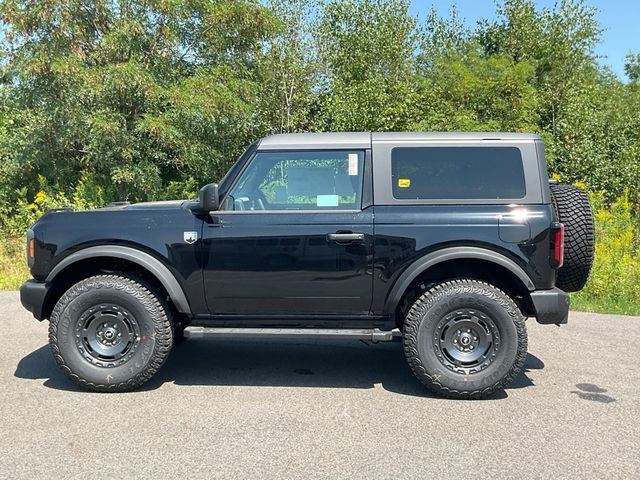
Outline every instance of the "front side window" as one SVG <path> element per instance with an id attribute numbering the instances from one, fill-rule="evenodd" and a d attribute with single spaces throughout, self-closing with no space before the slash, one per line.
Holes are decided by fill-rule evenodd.
<path id="1" fill-rule="evenodd" d="M 360 208 L 364 160 L 363 151 L 323 151 L 291 152 L 258 152 L 229 193 L 225 205 L 225 210 L 245 211 L 258 210 L 355 210 Z"/>
<path id="2" fill-rule="evenodd" d="M 397 199 L 423 199 L 427 200 L 452 199 L 520 199 L 525 196 L 525 181 L 521 151 L 514 147 L 399 147 L 392 150 L 392 168 L 393 196 Z"/>

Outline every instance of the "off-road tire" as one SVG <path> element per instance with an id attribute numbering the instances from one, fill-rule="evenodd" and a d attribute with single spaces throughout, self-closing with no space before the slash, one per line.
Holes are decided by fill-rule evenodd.
<path id="1" fill-rule="evenodd" d="M 550 185 L 554 206 L 559 222 L 563 223 L 565 228 L 564 261 L 563 266 L 557 271 L 556 286 L 567 292 L 575 292 L 581 290 L 585 285 L 589 277 L 594 257 L 595 233 L 593 213 L 586 192 L 577 186 L 569 185 Z"/>
<path id="2" fill-rule="evenodd" d="M 431 391 L 441 396 L 458 399 L 478 399 L 487 397 L 506 386 L 515 379 L 523 367 L 527 357 L 527 335 L 524 317 L 512 299 L 495 287 L 481 281 L 464 279 L 449 281 L 435 286 L 424 293 L 416 300 L 406 316 L 403 332 L 404 352 L 409 365 L 416 377 Z M 439 330 L 441 323 L 451 316 L 456 326 L 455 315 L 468 312 L 478 317 L 480 324 L 491 325 L 496 332 L 493 346 L 488 349 L 489 355 L 486 366 L 478 365 L 475 372 L 459 373 L 443 362 L 442 351 L 437 345 L 447 332 Z"/>
<path id="3" fill-rule="evenodd" d="M 88 390 L 97 391 L 119 392 L 133 390 L 143 385 L 162 367 L 172 347 L 173 333 L 169 307 L 150 285 L 141 280 L 122 275 L 99 275 L 82 280 L 73 286 L 59 299 L 50 317 L 49 336 L 50 348 L 57 363 L 72 380 Z M 127 334 L 130 339 L 128 353 L 121 358 L 112 362 L 94 356 L 81 338 L 85 335 L 84 316 L 88 316 L 90 322 L 94 322 L 97 314 L 91 312 L 101 310 L 119 310 L 127 313 L 120 316 L 129 324 L 134 324 L 136 328 Z"/>

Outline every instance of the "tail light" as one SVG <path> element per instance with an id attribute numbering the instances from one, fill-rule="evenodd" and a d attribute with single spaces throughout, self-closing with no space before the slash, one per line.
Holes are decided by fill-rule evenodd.
<path id="1" fill-rule="evenodd" d="M 551 229 L 551 252 L 552 254 L 551 259 L 551 263 L 552 267 L 558 269 L 562 267 L 564 259 L 564 225 L 561 223 L 554 223 Z"/>

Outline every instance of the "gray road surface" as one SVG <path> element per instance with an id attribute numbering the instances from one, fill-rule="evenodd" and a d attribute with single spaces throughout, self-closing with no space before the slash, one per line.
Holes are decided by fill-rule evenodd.
<path id="1" fill-rule="evenodd" d="M 509 389 L 486 401 L 457 401 L 438 399 L 426 393 L 407 368 L 399 344 L 364 345 L 358 342 L 276 342 L 192 340 L 176 347 L 162 371 L 141 391 L 124 394 L 96 394 L 80 391 L 58 370 L 47 347 L 47 324 L 35 321 L 19 304 L 17 292 L 0 292 L 0 478 L 64 478 L 101 479 L 160 478 L 301 478 L 601 478 L 640 478 L 640 318 L 572 313 L 569 325 L 561 328 L 528 322 L 530 351 L 525 371 Z"/>

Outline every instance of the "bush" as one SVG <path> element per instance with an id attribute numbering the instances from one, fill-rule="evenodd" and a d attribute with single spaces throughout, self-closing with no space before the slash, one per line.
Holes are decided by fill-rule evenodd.
<path id="1" fill-rule="evenodd" d="M 15 237 L 23 235 L 26 229 L 48 210 L 59 208 L 73 208 L 73 202 L 61 191 L 55 191 L 49 186 L 44 177 L 39 178 L 40 189 L 33 198 L 27 198 L 27 188 L 17 190 L 18 199 L 15 206 L 11 214 L 2 219 L 2 230 L 10 236 Z"/>
<path id="2" fill-rule="evenodd" d="M 603 194 L 593 194 L 591 198 L 596 222 L 596 244 L 594 265 L 589 281 L 584 290 L 572 295 L 572 309 L 638 315 L 640 311 L 640 239 L 636 206 L 629 202 L 627 193 L 609 206 L 605 204 Z"/>
<path id="3" fill-rule="evenodd" d="M 26 261 L 25 242 L 25 237 L 9 237 L 2 235 L 0 238 L 0 290 L 12 290 L 17 288 L 24 281 L 30 277 Z"/>

